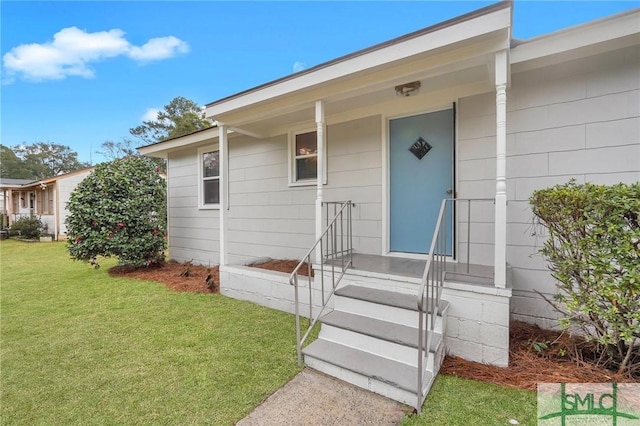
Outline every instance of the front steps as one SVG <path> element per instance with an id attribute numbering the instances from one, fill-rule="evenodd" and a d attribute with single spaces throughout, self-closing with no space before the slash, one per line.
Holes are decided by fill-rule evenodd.
<path id="1" fill-rule="evenodd" d="M 418 315 L 415 294 L 349 284 L 336 291 L 333 311 L 319 318 L 322 325 L 318 339 L 303 350 L 306 364 L 310 367 L 360 387 L 417 408 L 422 405 L 423 399 L 419 404 L 417 398 L 418 360 Z M 444 334 L 448 302 L 442 301 L 441 312 L 435 318 L 435 333 L 431 340 L 431 347 L 425 353 L 423 364 L 423 391 L 426 396 L 438 372 L 445 354 Z"/>

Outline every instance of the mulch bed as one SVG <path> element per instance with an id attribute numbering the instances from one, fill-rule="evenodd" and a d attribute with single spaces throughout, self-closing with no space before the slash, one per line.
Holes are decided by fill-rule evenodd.
<path id="1" fill-rule="evenodd" d="M 458 376 L 523 389 L 536 390 L 536 384 L 545 382 L 588 383 L 602 383 L 606 382 L 633 383 L 640 381 L 640 377 L 633 378 L 610 371 L 604 368 L 599 368 L 570 356 L 575 349 L 575 345 L 582 345 L 581 341 L 566 334 L 555 331 L 541 329 L 538 326 L 514 320 L 510 325 L 510 352 L 509 366 L 505 368 L 491 366 L 469 361 L 453 356 L 447 356 L 440 371 L 444 374 Z M 543 342 L 547 344 L 548 349 L 537 352 L 533 347 L 533 342 Z"/>
<path id="2" fill-rule="evenodd" d="M 525 322 L 513 321 L 510 327 L 510 353 L 509 366 L 504 368 L 481 364 L 453 356 L 447 356 L 441 368 L 441 373 L 523 389 L 535 390 L 537 383 L 549 382 L 586 383 L 608 382 L 629 383 L 640 382 L 640 377 L 632 378 L 612 372 L 604 368 L 599 368 L 579 360 L 575 355 L 575 347 L 582 342 L 558 331 L 545 330 Z M 114 267 L 109 270 L 109 275 L 157 281 L 178 292 L 218 293 L 219 289 L 219 268 L 170 261 L 156 267 L 134 269 L 123 267 Z M 270 261 L 250 266 L 280 272 L 291 273 L 299 261 L 295 260 L 268 260 Z M 546 343 L 547 349 L 537 352 L 532 344 L 541 342 Z M 213 291 L 207 284 L 206 277 L 213 279 L 214 287 Z M 300 271 L 303 276 L 308 270 L 305 265 Z"/>
<path id="3" fill-rule="evenodd" d="M 249 266 L 263 269 L 291 274 L 300 261 L 298 260 L 292 260 L 286 259 L 284 260 L 272 259 L 265 262 L 250 265 Z M 299 270 L 299 275 L 304 276 L 308 276 L 309 267 L 305 262 Z M 314 274 L 313 268 L 311 268 L 311 278 Z"/>
<path id="4" fill-rule="evenodd" d="M 109 274 L 113 276 L 123 276 L 128 278 L 132 278 L 155 281 L 162 283 L 172 290 L 179 292 L 214 293 L 219 293 L 219 270 L 218 266 L 210 267 L 199 265 L 194 265 L 188 262 L 180 263 L 172 260 L 156 266 L 135 269 L 127 267 L 116 266 L 109 269 Z M 213 280 L 212 289 L 207 283 L 207 277 Z"/>

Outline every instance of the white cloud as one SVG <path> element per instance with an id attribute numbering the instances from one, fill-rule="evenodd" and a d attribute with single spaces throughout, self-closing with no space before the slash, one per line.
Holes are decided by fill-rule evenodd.
<path id="1" fill-rule="evenodd" d="M 144 114 L 141 118 L 142 121 L 156 121 L 159 110 L 160 109 L 154 108 L 147 108 L 146 112 Z"/>
<path id="2" fill-rule="evenodd" d="M 299 72 L 304 70 L 307 68 L 306 64 L 300 61 L 295 61 L 292 67 L 294 73 L 297 72 Z"/>
<path id="3" fill-rule="evenodd" d="M 150 61 L 168 58 L 175 56 L 176 53 L 188 53 L 189 47 L 187 43 L 173 36 L 167 36 L 169 37 L 155 38 L 151 39 L 141 47 L 132 46 L 128 54 L 132 59 L 140 61 Z"/>
<path id="4" fill-rule="evenodd" d="M 6 71 L 5 82 L 12 82 L 16 76 L 31 81 L 37 81 L 63 79 L 69 76 L 79 76 L 85 78 L 93 78 L 96 74 L 90 66 L 91 63 L 122 55 L 127 56 L 138 62 L 147 62 L 169 58 L 181 53 L 186 53 L 189 48 L 187 43 L 173 36 L 153 38 L 141 46 L 132 45 L 125 37 L 124 31 L 117 29 L 90 33 L 75 27 L 67 27 L 53 35 L 53 40 L 40 44 L 24 44 L 13 48 L 3 56 L 3 64 Z"/>

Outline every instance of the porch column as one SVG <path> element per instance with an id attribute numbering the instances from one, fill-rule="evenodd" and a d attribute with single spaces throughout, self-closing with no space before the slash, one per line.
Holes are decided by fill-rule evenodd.
<path id="1" fill-rule="evenodd" d="M 57 206 L 57 201 L 58 183 L 59 182 L 55 181 L 51 183 L 52 187 L 50 193 L 53 199 L 52 202 L 53 206 L 54 222 L 54 240 L 58 240 L 59 230 L 59 212 Z"/>
<path id="2" fill-rule="evenodd" d="M 316 239 L 320 238 L 323 231 L 322 224 L 322 211 L 323 193 L 324 171 L 324 164 L 325 160 L 324 155 L 325 136 L 324 134 L 325 120 L 324 101 L 318 100 L 315 104 L 315 116 L 317 136 L 317 149 L 318 153 L 317 158 L 317 190 L 315 216 L 316 232 L 315 231 Z M 320 251 L 316 251 L 316 262 L 321 263 L 321 255 Z"/>
<path id="3" fill-rule="evenodd" d="M 227 265 L 226 223 L 227 209 L 228 202 L 227 198 L 228 194 L 226 189 L 227 187 L 227 172 L 228 164 L 227 160 L 228 144 L 228 127 L 225 125 L 219 125 L 219 211 L 219 251 L 219 261 L 220 265 Z"/>
<path id="4" fill-rule="evenodd" d="M 506 206 L 507 202 L 506 183 L 506 93 L 508 74 L 508 60 L 506 51 L 496 52 L 495 61 L 496 109 L 496 184 L 495 207 L 495 243 L 494 250 L 495 286 L 503 288 L 506 287 Z"/>

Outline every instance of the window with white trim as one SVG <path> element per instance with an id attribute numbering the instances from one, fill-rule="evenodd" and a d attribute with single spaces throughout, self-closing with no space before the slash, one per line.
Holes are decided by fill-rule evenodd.
<path id="1" fill-rule="evenodd" d="M 291 133 L 289 140 L 290 165 L 289 180 L 289 184 L 293 186 L 302 185 L 315 185 L 317 181 L 318 147 L 316 131 L 309 131 L 307 132 Z M 325 160 L 324 167 L 324 182 L 326 185 L 326 143 L 323 151 Z"/>
<path id="2" fill-rule="evenodd" d="M 198 149 L 199 177 L 199 208 L 204 209 L 219 208 L 220 200 L 220 159 L 218 146 L 210 146 Z"/>

